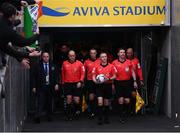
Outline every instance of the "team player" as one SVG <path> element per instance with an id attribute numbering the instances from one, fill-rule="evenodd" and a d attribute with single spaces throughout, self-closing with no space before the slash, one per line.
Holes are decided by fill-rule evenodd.
<path id="1" fill-rule="evenodd" d="M 89 55 L 90 53 L 90 58 L 85 61 L 84 64 L 86 71 L 87 79 L 86 83 L 85 88 L 87 88 L 89 100 L 88 98 L 88 104 L 90 108 L 89 117 L 90 118 L 94 118 L 95 114 L 95 104 L 96 106 L 95 94 L 96 90 L 94 89 L 96 88 L 95 84 L 92 79 L 92 71 L 95 66 L 99 64 L 100 64 L 100 60 L 98 59 L 97 58 L 97 50 L 92 48 L 91 50 L 90 48 Z"/>
<path id="2" fill-rule="evenodd" d="M 133 84 L 136 89 L 137 87 L 136 76 L 133 68 L 132 67 L 131 61 L 126 59 L 125 51 L 124 49 L 120 49 L 118 53 L 118 59 L 117 59 L 112 63 L 115 67 L 117 71 L 116 76 L 115 84 L 116 92 L 118 98 L 118 102 L 119 106 L 118 105 L 120 116 L 120 122 L 123 123 L 124 123 L 126 119 L 130 109 L 129 107 L 131 95 L 131 86 L 132 88 L 131 81 L 131 77 L 133 77 L 134 82 Z"/>
<path id="3" fill-rule="evenodd" d="M 108 124 L 109 122 L 109 100 L 112 96 L 112 79 L 113 81 L 116 77 L 116 71 L 115 67 L 111 64 L 107 62 L 107 54 L 105 53 L 101 53 L 100 56 L 100 64 L 99 64 L 93 68 L 92 74 L 94 83 L 98 84 L 97 85 L 96 90 L 97 99 L 98 103 L 97 111 L 98 119 L 98 123 L 99 125 L 103 124 L 103 121 Z M 105 81 L 103 83 L 99 83 L 97 79 L 96 78 L 98 74 L 103 74 L 105 78 Z"/>
<path id="4" fill-rule="evenodd" d="M 80 104 L 80 100 L 82 85 L 84 81 L 85 74 L 85 70 L 84 66 L 80 61 L 76 60 L 76 56 L 75 51 L 71 50 L 70 50 L 68 54 L 68 60 L 64 61 L 62 65 L 62 82 L 67 101 L 67 109 L 66 107 L 67 120 L 72 120 L 72 119 L 74 115 L 78 117 L 80 114 L 81 107 Z"/>
<path id="5" fill-rule="evenodd" d="M 144 85 L 143 78 L 142 69 L 140 65 L 140 63 L 138 59 L 139 58 L 134 57 L 134 55 L 133 48 L 128 48 L 126 52 L 127 60 L 128 58 L 131 62 L 133 68 L 135 72 L 137 78 L 138 88 L 142 87 Z M 132 94 L 132 98 L 131 102 L 132 100 L 131 104 L 132 108 L 131 106 L 132 113 L 135 113 L 135 105 L 136 101 L 135 97 L 136 95 L 136 91 L 133 87 Z"/>

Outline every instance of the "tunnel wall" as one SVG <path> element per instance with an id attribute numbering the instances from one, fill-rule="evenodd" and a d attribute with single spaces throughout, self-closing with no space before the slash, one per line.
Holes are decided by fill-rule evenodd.
<path id="1" fill-rule="evenodd" d="M 180 9 L 180 1 L 178 0 L 173 0 L 172 3 L 172 15 L 171 21 L 172 19 L 171 37 L 172 49 L 171 48 L 172 64 L 172 76 L 171 80 L 172 84 L 172 115 L 174 119 L 176 113 L 180 115 L 180 105 L 179 107 L 180 99 L 180 69 L 179 71 L 180 65 Z M 178 115 L 178 119 L 180 122 L 180 118 Z"/>

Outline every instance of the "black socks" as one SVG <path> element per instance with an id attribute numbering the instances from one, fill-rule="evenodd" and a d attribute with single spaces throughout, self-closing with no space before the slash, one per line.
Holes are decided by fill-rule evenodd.
<path id="1" fill-rule="evenodd" d="M 95 112 L 95 100 L 91 100 L 90 102 L 89 100 L 89 104 L 91 112 L 92 113 L 94 114 Z"/>

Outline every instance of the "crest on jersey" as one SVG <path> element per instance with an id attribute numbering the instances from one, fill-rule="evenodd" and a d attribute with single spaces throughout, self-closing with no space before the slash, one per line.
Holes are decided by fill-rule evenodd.
<path id="1" fill-rule="evenodd" d="M 66 63 L 66 67 L 69 67 L 68 63 L 67 65 Z"/>
<path id="2" fill-rule="evenodd" d="M 129 71 L 129 67 L 126 67 L 125 70 L 127 73 Z"/>
<path id="3" fill-rule="evenodd" d="M 74 68 L 73 71 L 75 74 L 77 70 L 77 68 Z"/>

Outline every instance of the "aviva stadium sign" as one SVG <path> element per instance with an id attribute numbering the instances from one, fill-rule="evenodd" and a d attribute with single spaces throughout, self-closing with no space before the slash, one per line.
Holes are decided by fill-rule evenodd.
<path id="1" fill-rule="evenodd" d="M 43 0 L 43 8 L 42 6 L 43 16 L 39 20 L 39 25 L 42 27 L 56 27 L 77 26 L 132 26 L 152 26 L 169 25 L 170 15 L 170 8 L 168 0 Z"/>

